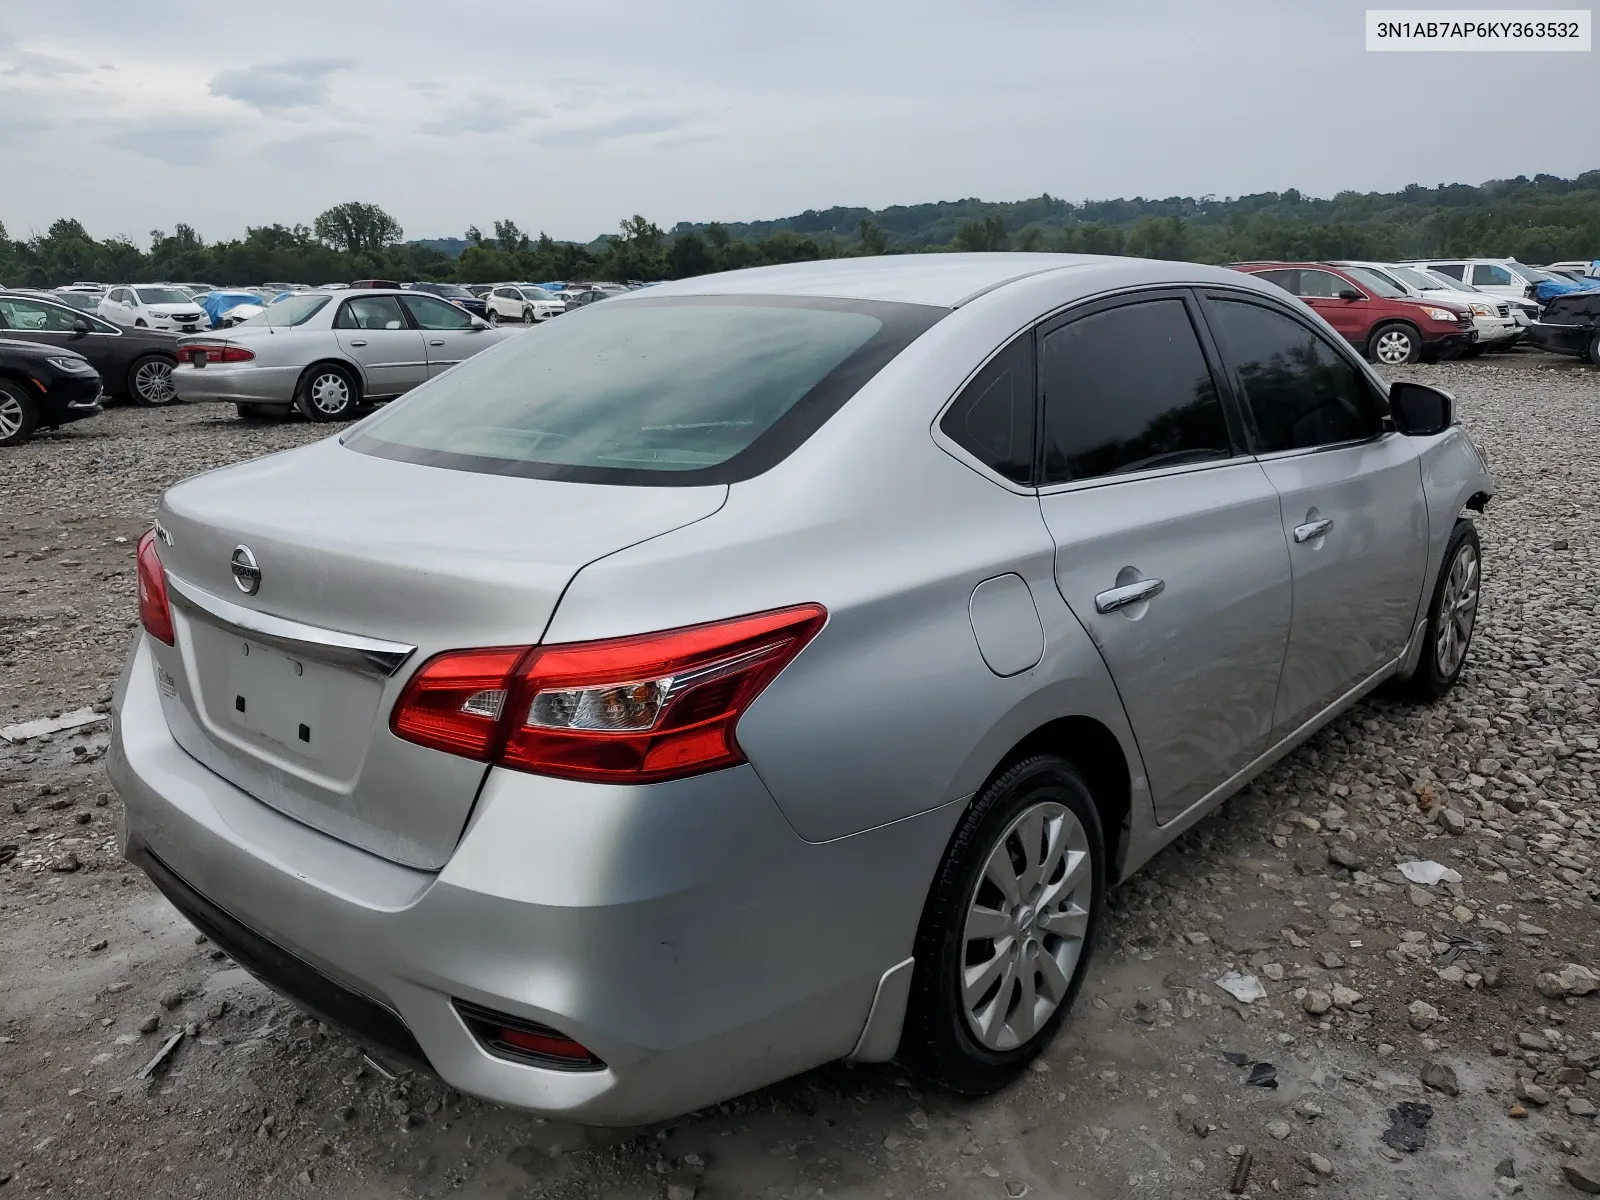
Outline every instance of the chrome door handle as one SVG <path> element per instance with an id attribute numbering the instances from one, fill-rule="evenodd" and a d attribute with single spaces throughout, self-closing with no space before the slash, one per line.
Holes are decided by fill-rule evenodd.
<path id="1" fill-rule="evenodd" d="M 1324 535 L 1333 527 L 1334 523 L 1331 518 L 1323 518 L 1297 526 L 1293 531 L 1294 541 L 1299 544 L 1311 541 Z"/>
<path id="2" fill-rule="evenodd" d="M 428 343 L 433 346 L 441 346 L 445 345 L 445 339 L 432 339 Z"/>
<path id="3" fill-rule="evenodd" d="M 1142 580 L 1097 594 L 1095 598 L 1095 606 L 1098 613 L 1107 614 L 1151 599 L 1162 592 L 1165 586 L 1164 581 L 1158 578 L 1151 578 Z"/>
<path id="4" fill-rule="evenodd" d="M 365 346 L 369 343 L 363 339 L 358 340 L 351 340 L 348 344 L 352 346 L 356 346 L 358 347 Z"/>

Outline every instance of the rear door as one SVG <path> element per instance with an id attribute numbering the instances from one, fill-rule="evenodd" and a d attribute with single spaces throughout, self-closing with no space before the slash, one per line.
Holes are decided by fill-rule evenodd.
<path id="1" fill-rule="evenodd" d="M 401 299 L 422 334 L 429 378 L 439 374 L 490 345 L 502 335 L 492 333 L 476 322 L 470 313 L 439 298 L 427 295 L 408 295 Z"/>
<path id="2" fill-rule="evenodd" d="M 1291 616 L 1290 570 L 1277 494 L 1259 464 L 1246 453 L 1242 424 L 1226 408 L 1196 322 L 1195 300 L 1184 291 L 1162 291 L 1088 308 L 1043 329 L 1039 344 L 1039 374 L 1044 410 L 1041 509 L 1056 546 L 1056 578 L 1060 592 L 1103 654 L 1139 743 L 1159 821 L 1169 821 L 1266 748 Z"/>
<path id="3" fill-rule="evenodd" d="M 1303 268 L 1299 271 L 1298 296 L 1353 345 L 1364 348 L 1373 321 L 1371 302 L 1357 285 L 1329 271 Z M 1341 297 L 1340 292 L 1356 292 L 1361 298 L 1353 300 Z"/>
<path id="4" fill-rule="evenodd" d="M 422 332 L 411 325 L 397 298 L 391 295 L 356 296 L 343 301 L 332 323 L 341 349 L 360 365 L 365 376 L 365 390 L 368 397 L 394 396 L 426 380 L 428 367 Z"/>
<path id="5" fill-rule="evenodd" d="M 1278 736 L 1287 734 L 1373 674 L 1402 651 L 1412 633 L 1427 555 L 1427 518 L 1421 499 L 1421 471 L 1410 439 L 1385 429 L 1381 401 L 1368 375 L 1305 320 L 1265 301 L 1236 293 L 1210 293 L 1205 306 L 1264 471 L 1281 498 L 1284 534 L 1293 568 L 1293 624 L 1273 721 Z"/>

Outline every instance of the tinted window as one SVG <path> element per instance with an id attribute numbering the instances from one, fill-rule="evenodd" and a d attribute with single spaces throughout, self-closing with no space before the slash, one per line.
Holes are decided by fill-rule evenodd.
<path id="1" fill-rule="evenodd" d="M 1370 292 L 1384 298 L 1404 298 L 1407 294 L 1405 289 L 1386 273 L 1375 269 L 1357 266 L 1346 266 L 1345 271 Z"/>
<path id="2" fill-rule="evenodd" d="M 1033 338 L 1031 331 L 1017 339 L 988 363 L 962 392 L 940 422 L 940 429 L 947 437 L 1002 476 L 1022 484 L 1031 479 L 1035 429 Z"/>
<path id="3" fill-rule="evenodd" d="M 1300 449 L 1368 438 L 1380 432 L 1380 419 L 1368 380 L 1317 333 L 1289 317 L 1252 303 L 1215 299 L 1210 302 L 1218 336 L 1236 365 L 1264 452 Z"/>
<path id="4" fill-rule="evenodd" d="M 1431 269 L 1437 273 L 1444 275 L 1459 281 L 1464 278 L 1464 265 L 1459 263 L 1443 263 L 1434 265 Z"/>
<path id="5" fill-rule="evenodd" d="M 58 306 L 10 298 L 0 298 L 0 320 L 7 328 L 17 331 L 39 331 L 70 332 L 77 321 L 81 319 L 80 314 Z"/>
<path id="6" fill-rule="evenodd" d="M 473 328 L 473 317 L 469 313 L 453 304 L 424 295 L 413 295 L 404 298 L 404 304 L 420 327 L 427 330 L 457 330 Z"/>
<path id="7" fill-rule="evenodd" d="M 1175 299 L 1136 303 L 1081 318 L 1045 336 L 1039 365 L 1045 404 L 1045 482 L 1051 483 L 1229 457 L 1232 451 L 1217 392 L 1183 302 Z"/>
<path id="8" fill-rule="evenodd" d="M 1503 286 L 1510 285 L 1514 282 L 1509 272 L 1503 268 L 1492 264 L 1478 264 L 1473 267 L 1471 282 L 1476 286 Z"/>
<path id="9" fill-rule="evenodd" d="M 1314 298 L 1337 298 L 1341 291 L 1354 290 L 1354 285 L 1330 272 L 1302 269 L 1299 273 L 1298 296 Z"/>
<path id="10" fill-rule="evenodd" d="M 1268 281 L 1291 292 L 1295 292 L 1295 276 L 1297 272 L 1291 269 L 1274 269 L 1255 273 L 1257 277 Z"/>
<path id="11" fill-rule="evenodd" d="M 340 329 L 385 330 L 403 329 L 407 327 L 397 299 L 392 296 L 376 296 L 351 300 L 345 303 L 335 319 L 335 327 Z"/>
<path id="12" fill-rule="evenodd" d="M 385 409 L 345 443 L 359 451 L 458 469 L 598 482 L 637 483 L 706 483 L 748 478 L 782 459 L 945 310 L 920 305 L 804 298 L 682 297 L 601 305 L 478 355 Z"/>

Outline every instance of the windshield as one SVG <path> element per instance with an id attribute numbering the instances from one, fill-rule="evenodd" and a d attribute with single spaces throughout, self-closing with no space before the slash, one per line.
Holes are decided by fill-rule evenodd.
<path id="1" fill-rule="evenodd" d="M 1536 283 L 1545 282 L 1568 283 L 1572 281 L 1517 263 L 1515 271 L 1529 282 Z"/>
<path id="2" fill-rule="evenodd" d="M 191 297 L 177 288 L 163 287 L 140 287 L 135 289 L 141 302 L 146 305 L 179 304 L 188 306 L 191 302 Z"/>
<path id="3" fill-rule="evenodd" d="M 1387 269 L 1387 273 L 1395 277 L 1403 283 L 1422 291 L 1447 290 L 1438 280 L 1417 269 L 1404 266 L 1392 266 Z"/>
<path id="4" fill-rule="evenodd" d="M 1424 270 L 1419 272 L 1431 280 L 1434 286 L 1440 289 L 1474 293 L 1480 290 L 1470 284 L 1435 271 Z"/>
<path id="5" fill-rule="evenodd" d="M 423 290 L 442 297 L 452 299 L 470 299 L 474 296 L 467 288 L 460 285 L 447 283 L 429 284 L 425 287 L 417 290 Z"/>
<path id="6" fill-rule="evenodd" d="M 360 452 L 457 469 L 592 482 L 703 484 L 751 477 L 787 456 L 895 355 L 946 311 L 921 305 L 788 297 L 684 297 L 595 306 L 472 358 L 385 409 L 346 442 Z"/>
<path id="7" fill-rule="evenodd" d="M 1385 274 L 1370 268 L 1354 266 L 1347 266 L 1342 269 L 1369 290 L 1385 298 L 1403 298 L 1408 294 Z"/>
<path id="8" fill-rule="evenodd" d="M 299 294 L 286 297 L 280 301 L 265 308 L 262 312 L 239 323 L 238 328 L 254 326 L 266 326 L 278 328 L 298 326 L 306 321 L 328 303 L 329 297 L 311 294 Z"/>
<path id="9" fill-rule="evenodd" d="M 93 295 L 79 292 L 59 292 L 53 294 L 52 299 L 61 304 L 77 310 L 89 312 L 98 311 L 99 298 Z"/>
<path id="10" fill-rule="evenodd" d="M 517 284 L 527 300 L 551 300 L 555 299 L 554 295 L 540 286 L 531 284 Z"/>

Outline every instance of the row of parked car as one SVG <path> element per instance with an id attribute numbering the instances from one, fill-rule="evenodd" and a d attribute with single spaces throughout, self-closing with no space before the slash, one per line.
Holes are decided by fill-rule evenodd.
<path id="1" fill-rule="evenodd" d="M 1472 357 L 1491 350 L 1508 350 L 1524 341 L 1543 349 L 1590 356 L 1600 364 L 1593 325 L 1567 319 L 1600 294 L 1600 278 L 1576 271 L 1535 269 L 1511 260 L 1457 259 L 1390 263 L 1348 261 L 1235 263 L 1234 268 L 1269 280 L 1301 299 L 1372 360 L 1391 366 L 1444 357 Z"/>

